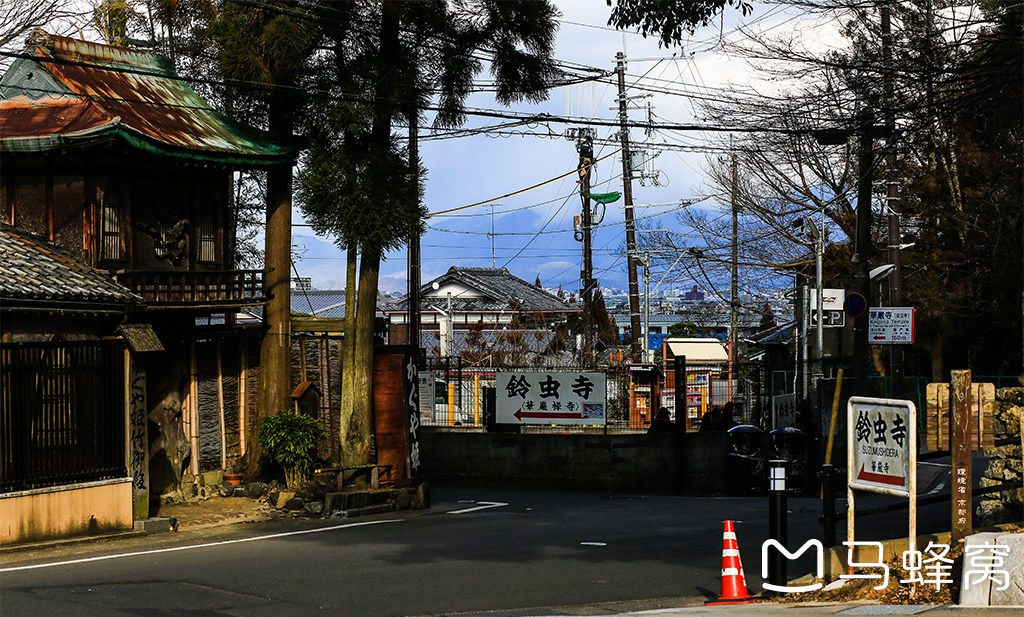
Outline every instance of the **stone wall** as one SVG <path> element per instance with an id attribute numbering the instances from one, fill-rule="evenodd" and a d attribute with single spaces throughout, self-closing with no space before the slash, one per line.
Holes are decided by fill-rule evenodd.
<path id="1" fill-rule="evenodd" d="M 1021 456 L 1024 451 L 1024 441 L 1022 437 L 1021 425 L 1024 418 L 1024 388 L 1004 388 L 997 390 L 994 428 L 996 447 L 984 452 L 989 458 L 989 465 L 980 481 L 981 487 L 986 487 L 1014 481 L 1020 483 L 1024 477 L 1024 461 Z M 987 495 L 977 509 L 975 526 L 987 526 L 1024 520 L 1024 488 L 1017 488 Z"/>
<path id="2" fill-rule="evenodd" d="M 420 438 L 423 477 L 433 481 L 596 491 L 618 493 L 674 493 L 677 465 L 674 434 L 567 434 L 519 434 L 452 431 L 442 427 L 425 427 Z M 728 433 L 687 433 L 681 459 L 685 492 L 693 494 L 721 494 L 729 487 L 728 464 Z"/>

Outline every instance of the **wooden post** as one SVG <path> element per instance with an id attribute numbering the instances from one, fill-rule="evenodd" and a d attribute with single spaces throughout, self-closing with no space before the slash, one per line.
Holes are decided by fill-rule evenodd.
<path id="1" fill-rule="evenodd" d="M 239 456 L 246 456 L 246 438 L 249 433 L 249 342 L 244 334 L 240 339 L 239 360 Z"/>
<path id="2" fill-rule="evenodd" d="M 329 385 L 327 377 L 329 370 L 328 362 L 329 354 L 327 334 L 323 332 L 318 343 L 318 357 L 320 378 L 319 383 L 321 391 L 321 396 L 319 401 L 318 418 L 325 418 L 330 419 L 329 409 L 330 393 Z M 325 402 L 327 408 L 327 412 L 325 415 Z"/>
<path id="3" fill-rule="evenodd" d="M 970 370 L 951 371 L 951 410 L 952 420 L 950 450 L 952 479 L 951 490 L 952 514 L 951 543 L 962 541 L 972 531 L 972 482 L 970 424 L 972 389 Z"/>
<path id="4" fill-rule="evenodd" d="M 306 356 L 307 350 L 307 344 L 306 346 L 307 338 L 303 336 L 299 338 L 300 354 L 300 382 L 304 382 L 308 380 L 307 375 L 307 360 Z"/>
<path id="5" fill-rule="evenodd" d="M 480 377 L 477 373 L 474 377 L 474 395 L 473 399 L 474 403 L 474 426 L 480 426 L 480 412 L 479 414 L 480 407 L 479 403 L 480 399 Z"/>
<path id="6" fill-rule="evenodd" d="M 133 488 L 133 520 L 143 520 L 149 518 L 149 478 L 148 410 L 146 392 L 146 371 L 131 351 L 125 349 L 125 387 L 127 407 L 127 469 L 132 478 Z"/>
<path id="7" fill-rule="evenodd" d="M 333 399 L 333 388 L 331 376 L 331 365 L 330 342 L 328 335 L 324 334 L 325 343 L 324 358 L 324 363 L 326 367 L 325 388 L 327 403 L 326 423 L 329 436 L 330 450 L 331 455 L 337 454 L 338 449 L 338 444 L 334 428 L 335 424 L 335 419 L 332 401 Z"/>
<path id="8" fill-rule="evenodd" d="M 197 371 L 196 344 L 194 340 L 190 344 L 189 396 L 188 394 L 189 404 L 188 412 L 189 416 L 189 440 L 191 451 L 191 471 L 194 476 L 199 476 L 199 446 L 198 442 L 199 426 L 198 392 L 197 379 Z"/>
<path id="9" fill-rule="evenodd" d="M 218 337 L 216 341 L 217 380 L 218 410 L 220 437 L 220 449 L 221 469 L 227 469 L 226 461 L 227 459 L 226 446 L 226 428 L 223 379 L 222 362 L 222 354 L 221 341 Z"/>

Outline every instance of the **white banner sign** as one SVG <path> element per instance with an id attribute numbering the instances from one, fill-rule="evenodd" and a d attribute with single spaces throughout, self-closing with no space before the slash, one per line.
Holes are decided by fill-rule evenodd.
<path id="1" fill-rule="evenodd" d="M 604 373 L 592 372 L 552 372 L 497 372 L 496 411 L 496 422 L 500 424 L 572 424 L 603 425 L 605 421 L 606 397 L 606 379 Z"/>

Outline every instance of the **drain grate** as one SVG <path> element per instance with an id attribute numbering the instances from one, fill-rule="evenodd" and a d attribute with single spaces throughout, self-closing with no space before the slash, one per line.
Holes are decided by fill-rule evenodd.
<path id="1" fill-rule="evenodd" d="M 466 613 L 449 614 L 445 617 L 556 617 L 568 614 L 550 609 L 540 608 L 527 608 L 525 609 L 513 609 Z"/>
<path id="2" fill-rule="evenodd" d="M 837 615 L 915 615 L 936 608 L 942 605 L 863 605 L 838 612 Z"/>

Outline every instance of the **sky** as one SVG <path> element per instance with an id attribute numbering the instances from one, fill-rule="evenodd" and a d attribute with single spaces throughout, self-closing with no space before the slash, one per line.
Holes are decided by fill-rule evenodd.
<path id="1" fill-rule="evenodd" d="M 422 284 L 444 273 L 451 267 L 506 267 L 513 274 L 531 283 L 539 278 L 545 288 L 578 291 L 583 245 L 574 239 L 573 219 L 582 213 L 575 172 L 579 158 L 573 142 L 563 137 L 567 129 L 578 125 L 550 122 L 444 140 L 429 128 L 430 117 L 420 131 L 420 155 L 428 171 L 425 181 L 425 205 L 432 214 L 462 208 L 452 214 L 431 216 L 421 242 Z M 753 2 L 754 13 L 743 18 L 731 7 L 717 23 L 699 29 L 681 48 L 666 49 L 634 32 L 620 32 L 606 26 L 611 9 L 604 0 L 554 0 L 562 14 L 554 57 L 567 64 L 613 70 L 617 51 L 627 57 L 626 84 L 632 122 L 646 120 L 650 104 L 655 123 L 701 124 L 693 99 L 714 98 L 720 90 L 754 85 L 757 77 L 745 61 L 725 53 L 723 42 L 743 38 L 739 29 L 783 33 L 799 22 L 801 39 L 823 39 L 806 25 L 809 17 L 775 2 Z M 632 186 L 637 226 L 685 233 L 675 216 L 682 205 L 703 193 L 707 157 L 723 157 L 729 134 L 661 130 L 648 133 L 638 126 L 630 131 L 631 148 L 649 158 L 644 179 L 634 179 Z M 617 90 L 612 77 L 600 83 L 553 89 L 546 103 L 503 108 L 488 94 L 473 94 L 466 103 L 471 108 L 617 122 Z M 298 276 L 310 278 L 314 289 L 344 289 L 346 257 L 330 237 L 315 236 L 296 205 L 293 211 L 293 252 Z M 606 291 L 627 289 L 624 217 L 621 201 L 606 206 L 593 232 L 594 275 Z M 594 150 L 599 160 L 593 172 L 593 192 L 623 191 L 618 145 L 597 143 Z M 381 268 L 380 291 L 405 294 L 407 287 L 407 255 L 405 249 L 388 254 Z M 652 268 L 650 293 L 657 295 L 667 290 L 662 278 L 672 273 Z M 466 130 L 494 125 L 503 120 L 470 116 Z M 617 141 L 617 126 L 596 126 L 597 139 Z M 692 208 L 716 208 L 720 216 L 729 216 L 722 204 L 706 200 Z M 673 288 L 685 290 L 705 282 L 673 282 Z M 486 69 L 477 78 L 489 79 Z"/>
<path id="2" fill-rule="evenodd" d="M 425 184 L 425 205 L 432 214 L 490 200 L 494 201 L 446 215 L 430 216 L 422 242 L 422 284 L 444 273 L 451 267 L 506 267 L 513 274 L 533 284 L 538 277 L 544 287 L 578 290 L 583 246 L 573 238 L 573 219 L 582 213 L 574 171 L 579 160 L 574 143 L 563 136 L 567 125 L 552 122 L 520 127 L 500 135 L 482 134 L 454 139 L 436 139 L 429 127 L 421 128 L 420 154 L 428 171 Z M 630 120 L 637 122 L 647 118 L 646 104 L 652 104 L 656 122 L 686 124 L 698 123 L 690 97 L 706 96 L 735 83 L 749 84 L 752 75 L 745 61 L 721 52 L 719 42 L 738 36 L 739 16 L 733 11 L 716 25 L 699 29 L 682 50 L 659 48 L 656 41 L 633 33 L 622 33 L 606 26 L 610 10 L 602 0 L 555 1 L 563 15 L 554 56 L 564 62 L 612 70 L 617 52 L 624 51 L 629 61 L 626 74 L 627 96 L 641 96 L 649 92 L 628 86 L 639 83 L 669 92 L 631 100 Z M 681 230 L 674 214 L 681 200 L 690 200 L 700 193 L 706 156 L 723 155 L 707 148 L 721 148 L 727 135 L 662 130 L 647 136 L 642 128 L 631 129 L 632 148 L 644 150 L 652 160 L 649 179 L 632 182 L 636 218 L 656 229 Z M 318 289 L 343 288 L 345 275 L 345 255 L 329 238 L 315 236 L 296 208 L 292 242 L 299 256 L 295 269 Z M 614 121 L 617 117 L 616 87 L 609 82 L 553 90 L 545 104 L 516 106 L 511 110 Z M 593 235 L 594 275 L 605 289 L 627 289 L 624 217 L 621 201 L 609 205 Z M 614 145 L 595 145 L 598 162 L 593 177 L 593 192 L 622 191 L 621 162 Z M 406 293 L 407 259 L 405 249 L 389 254 L 381 269 L 380 291 Z M 742 20 L 747 28 L 786 28 L 791 17 L 773 6 L 755 3 L 755 13 Z M 475 94 L 466 102 L 469 107 L 505 111 L 489 94 Z M 465 128 L 493 125 L 502 121 L 488 118 L 471 118 Z M 617 127 L 598 126 L 597 139 L 615 138 Z M 651 272 L 651 293 L 663 291 L 657 284 L 665 272 Z M 696 207 L 721 207 L 711 201 Z M 683 150 L 658 144 L 685 146 Z M 671 204 L 653 207 L 638 207 L 649 204 Z"/>

